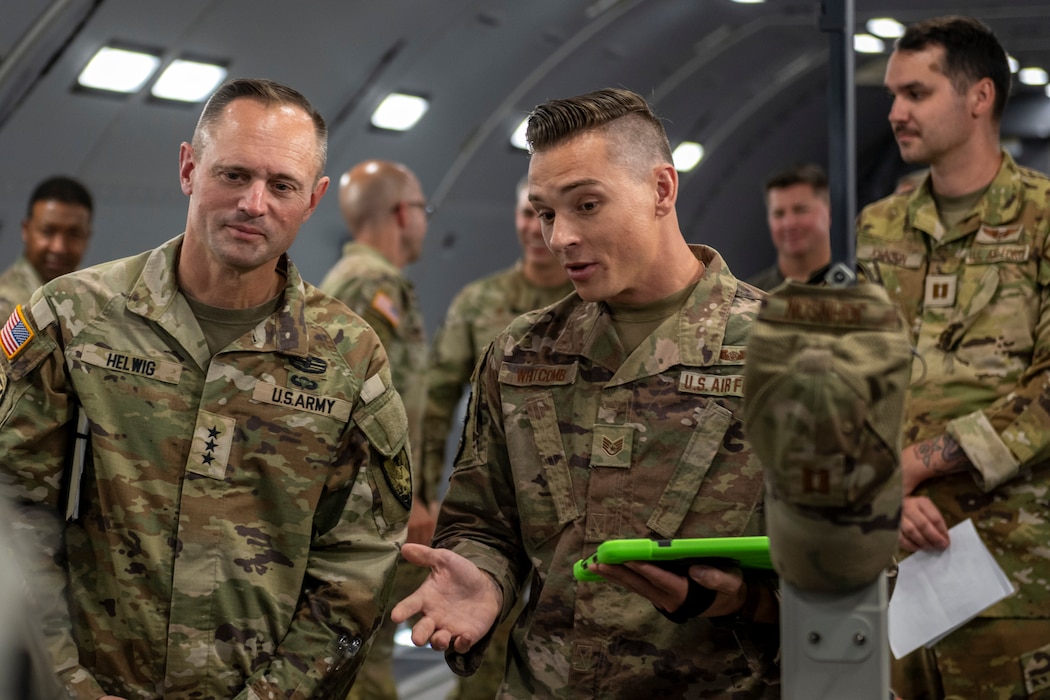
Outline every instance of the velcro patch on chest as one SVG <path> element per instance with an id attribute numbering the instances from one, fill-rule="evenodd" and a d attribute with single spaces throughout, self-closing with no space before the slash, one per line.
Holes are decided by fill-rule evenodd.
<path id="1" fill-rule="evenodd" d="M 578 366 L 576 362 L 569 364 L 560 365 L 516 364 L 507 363 L 501 366 L 499 380 L 501 384 L 516 386 L 545 386 L 568 385 L 574 383 L 577 373 Z"/>
<path id="2" fill-rule="evenodd" d="M 596 424 L 593 429 L 592 449 L 590 462 L 592 466 L 627 468 L 631 467 L 631 459 L 634 430 L 632 426 Z"/>
<path id="3" fill-rule="evenodd" d="M 719 396 L 726 396 L 743 397 L 744 374 L 725 375 L 709 374 L 693 371 L 685 371 L 680 375 L 678 392 Z"/>
<path id="4" fill-rule="evenodd" d="M 80 348 L 79 359 L 86 364 L 101 368 L 140 376 L 172 384 L 178 384 L 182 373 L 182 366 L 176 362 L 160 359 L 102 347 L 92 344 Z"/>
<path id="5" fill-rule="evenodd" d="M 924 305 L 928 308 L 943 308 L 955 306 L 958 279 L 956 275 L 927 275 L 925 282 L 925 292 Z"/>
<path id="6" fill-rule="evenodd" d="M 236 422 L 233 418 L 201 410 L 198 415 L 197 422 L 194 430 L 187 467 L 188 472 L 215 479 L 224 478 L 230 457 Z"/>
<path id="7" fill-rule="evenodd" d="M 296 410 L 329 416 L 344 422 L 349 420 L 352 406 L 350 402 L 343 399 L 322 396 L 286 387 L 282 387 L 275 384 L 257 380 L 252 397 L 254 401 L 292 408 Z"/>
<path id="8" fill-rule="evenodd" d="M 982 224 L 976 235 L 975 240 L 976 244 L 988 244 L 997 245 L 1007 243 L 1015 243 L 1021 240 L 1023 229 L 1023 224 L 995 227 Z"/>

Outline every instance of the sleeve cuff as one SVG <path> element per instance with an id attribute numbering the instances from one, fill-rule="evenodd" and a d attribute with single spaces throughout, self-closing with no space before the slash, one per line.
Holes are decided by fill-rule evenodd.
<path id="1" fill-rule="evenodd" d="M 973 477 L 977 485 L 984 492 L 990 492 L 1016 475 L 1020 467 L 1020 463 L 1000 437 L 984 414 L 980 412 L 974 412 L 953 420 L 948 423 L 946 432 L 957 441 L 974 467 Z"/>

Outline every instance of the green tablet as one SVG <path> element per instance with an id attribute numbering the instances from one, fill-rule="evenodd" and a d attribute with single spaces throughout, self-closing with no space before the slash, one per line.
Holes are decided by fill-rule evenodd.
<path id="1" fill-rule="evenodd" d="M 734 565 L 742 568 L 773 569 L 769 554 L 769 538 L 764 536 L 749 537 L 691 538 L 654 540 L 650 539 L 625 539 L 611 540 L 601 543 L 594 555 L 576 562 L 573 569 L 575 579 L 582 581 L 594 581 L 603 579 L 588 569 L 592 563 L 620 564 L 629 561 L 646 561 L 669 568 L 684 575 L 691 564 L 706 563 L 714 565 Z"/>

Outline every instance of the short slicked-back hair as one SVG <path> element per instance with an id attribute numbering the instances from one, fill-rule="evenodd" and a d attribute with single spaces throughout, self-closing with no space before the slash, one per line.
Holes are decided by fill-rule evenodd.
<path id="1" fill-rule="evenodd" d="M 613 155 L 621 158 L 640 175 L 654 164 L 672 162 L 671 150 L 664 126 L 643 97 L 626 89 L 608 88 L 565 99 L 550 100 L 536 107 L 529 116 L 526 137 L 531 153 L 543 151 L 589 131 L 603 131 L 614 140 Z"/>
<path id="2" fill-rule="evenodd" d="M 784 189 L 795 185 L 804 184 L 809 185 L 815 194 L 827 201 L 829 197 L 829 183 L 825 169 L 816 163 L 804 163 L 790 167 L 775 174 L 768 179 L 765 184 L 765 192 L 768 198 L 769 191 L 775 189 Z"/>
<path id="3" fill-rule="evenodd" d="M 921 51 L 934 44 L 944 48 L 943 74 L 951 81 L 956 93 L 963 94 L 971 85 L 984 78 L 991 79 L 996 92 L 992 115 L 996 121 L 1001 120 L 1011 85 L 1011 75 L 1007 54 L 992 31 L 978 19 L 962 16 L 946 16 L 925 20 L 909 26 L 895 44 L 895 51 Z"/>
<path id="4" fill-rule="evenodd" d="M 322 116 L 302 94 L 295 90 L 278 82 L 262 79 L 239 78 L 228 81 L 217 88 L 205 105 L 195 129 L 192 142 L 193 150 L 201 153 L 206 146 L 209 132 L 221 119 L 224 110 L 233 102 L 239 99 L 251 99 L 268 106 L 277 106 L 286 105 L 296 107 L 304 111 L 313 120 L 318 147 L 318 168 L 317 179 L 322 176 L 326 164 L 327 152 L 327 126 Z"/>
<path id="5" fill-rule="evenodd" d="M 87 209 L 89 215 L 93 214 L 93 198 L 85 186 L 75 179 L 65 176 L 53 176 L 39 183 L 31 194 L 28 205 L 27 218 L 31 219 L 33 215 L 33 209 L 36 203 L 42 201 L 57 201 L 67 204 L 79 205 Z"/>

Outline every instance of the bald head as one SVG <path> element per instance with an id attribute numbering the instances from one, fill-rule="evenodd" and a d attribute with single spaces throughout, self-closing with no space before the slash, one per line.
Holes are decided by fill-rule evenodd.
<path id="1" fill-rule="evenodd" d="M 379 250 L 396 265 L 401 266 L 415 261 L 419 257 L 426 228 L 427 206 L 419 180 L 411 170 L 402 164 L 381 160 L 367 160 L 356 165 L 341 176 L 339 188 L 339 202 L 341 213 L 352 236 L 356 241 L 370 245 Z"/>
<path id="2" fill-rule="evenodd" d="M 340 180 L 339 197 L 340 209 L 350 231 L 356 237 L 364 229 L 381 224 L 383 220 L 392 215 L 401 202 L 424 202 L 419 181 L 410 169 L 401 164 L 382 160 L 369 160 L 357 164 L 345 173 Z"/>

